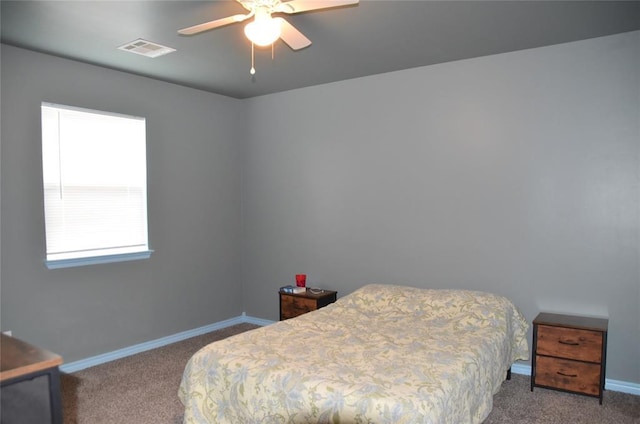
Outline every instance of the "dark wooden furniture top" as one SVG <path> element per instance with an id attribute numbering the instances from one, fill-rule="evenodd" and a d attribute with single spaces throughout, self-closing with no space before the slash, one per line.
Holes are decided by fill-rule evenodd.
<path id="1" fill-rule="evenodd" d="M 552 326 L 567 327 L 589 330 L 600 331 L 607 331 L 608 327 L 608 319 L 577 316 L 559 314 L 549 313 L 545 313 L 541 313 L 534 319 L 533 324 Z"/>
<path id="2" fill-rule="evenodd" d="M 8 335 L 2 334 L 0 341 L 0 381 L 4 381 L 58 366 L 63 363 L 62 357 L 56 354 L 34 346 Z"/>
<path id="3" fill-rule="evenodd" d="M 295 293 L 285 293 L 279 290 L 280 304 L 280 320 L 283 320 L 296 317 L 305 313 L 316 310 L 336 301 L 338 292 L 330 290 L 323 290 L 319 293 L 315 293 L 307 288 L 306 292 L 297 294 Z"/>

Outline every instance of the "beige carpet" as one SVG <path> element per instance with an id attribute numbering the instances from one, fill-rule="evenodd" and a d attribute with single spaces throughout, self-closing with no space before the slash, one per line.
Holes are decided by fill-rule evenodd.
<path id="1" fill-rule="evenodd" d="M 65 424 L 177 424 L 182 422 L 182 405 L 176 396 L 184 367 L 190 356 L 206 344 L 257 327 L 250 324 L 240 324 L 157 349 L 67 375 L 62 376 L 62 392 Z M 526 423 L 547 424 L 640 424 L 640 397 L 616 392 L 605 391 L 604 404 L 600 406 L 597 399 L 537 388 L 532 394 L 530 390 L 528 377 L 514 374 L 511 381 L 504 382 L 500 391 L 494 398 L 494 408 L 484 424 Z"/>
<path id="2" fill-rule="evenodd" d="M 250 324 L 240 324 L 139 354 L 87 369 L 68 375 L 62 374 L 61 379 L 64 419 L 64 424 L 145 424 L 182 423 L 183 407 L 177 396 L 182 373 L 189 358 L 202 347 L 210 343 L 257 327 Z"/>
<path id="3" fill-rule="evenodd" d="M 536 388 L 531 393 L 529 376 L 517 375 L 513 374 L 511 381 L 505 381 L 500 391 L 494 397 L 494 407 L 484 424 L 504 424 L 508 423 L 541 424 L 640 424 L 640 397 L 617 392 L 605 391 L 603 405 L 599 405 L 598 399 L 551 390 Z"/>

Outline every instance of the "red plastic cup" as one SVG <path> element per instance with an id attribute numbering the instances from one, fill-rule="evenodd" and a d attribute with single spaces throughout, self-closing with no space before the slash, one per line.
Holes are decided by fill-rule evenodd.
<path id="1" fill-rule="evenodd" d="M 296 285 L 299 287 L 305 287 L 306 285 L 306 274 L 296 274 Z"/>

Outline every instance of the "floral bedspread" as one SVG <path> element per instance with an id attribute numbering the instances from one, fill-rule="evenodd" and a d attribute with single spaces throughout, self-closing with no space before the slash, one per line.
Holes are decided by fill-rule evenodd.
<path id="1" fill-rule="evenodd" d="M 389 285 L 368 285 L 326 307 L 290 320 L 279 322 L 210 344 L 195 354 L 186 366 L 178 395 L 185 406 L 184 423 L 451 423 L 478 423 L 483 421 L 492 409 L 492 399 L 506 376 L 506 371 L 515 360 L 528 359 L 529 352 L 526 335 L 528 323 L 512 303 L 504 297 L 476 291 L 432 290 Z"/>

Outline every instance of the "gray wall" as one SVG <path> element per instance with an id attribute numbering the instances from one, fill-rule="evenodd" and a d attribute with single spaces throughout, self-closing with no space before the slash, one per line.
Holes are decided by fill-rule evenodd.
<path id="1" fill-rule="evenodd" d="M 1 106 L 2 110 L 1 147 L 2 220 L 1 309 L 2 330 L 12 330 L 15 335 L 63 355 L 66 362 L 77 360 L 239 316 L 243 312 L 240 266 L 240 152 L 236 129 L 241 103 L 234 99 L 2 45 Z M 147 260 L 48 271 L 44 265 L 45 248 L 41 168 L 40 101 L 45 101 L 147 117 L 148 199 L 150 246 L 156 252 Z"/>
<path id="2" fill-rule="evenodd" d="M 292 282 L 294 273 L 307 272 L 310 284 L 336 289 L 342 296 L 369 282 L 487 290 L 510 296 L 531 321 L 540 310 L 610 317 L 609 378 L 640 383 L 639 175 L 640 153 L 640 32 L 379 75 L 241 101 L 2 45 L 1 246 L 1 328 L 64 355 L 69 362 L 237 316 L 244 310 L 251 316 L 277 320 L 277 287 Z M 45 269 L 40 147 L 39 105 L 42 100 L 146 116 L 148 125 L 150 243 L 156 251 L 149 260 L 50 271 Z"/>
<path id="3" fill-rule="evenodd" d="M 342 296 L 372 281 L 435 288 L 464 288 L 490 291 L 509 296 L 531 321 L 540 310 L 610 317 L 608 378 L 640 383 L 640 291 L 639 256 L 640 32 L 608 37 L 397 72 L 255 98 L 246 101 L 248 122 L 243 169 L 243 276 L 247 314 L 277 320 L 277 287 L 293 282 L 295 273 L 307 272 L 310 284 L 338 290 Z"/>

